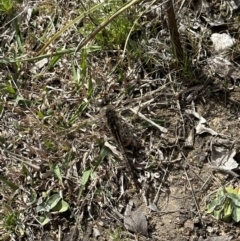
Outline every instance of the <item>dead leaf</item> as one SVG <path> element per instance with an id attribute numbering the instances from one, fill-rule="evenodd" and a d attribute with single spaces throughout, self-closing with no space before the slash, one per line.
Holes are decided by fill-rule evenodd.
<path id="1" fill-rule="evenodd" d="M 186 112 L 185 113 L 192 115 L 196 118 L 199 119 L 200 123 L 203 124 L 201 123 L 206 123 L 206 119 L 201 116 L 200 114 L 193 110 L 188 109 L 184 111 Z"/>
<path id="2" fill-rule="evenodd" d="M 238 167 L 238 163 L 235 161 L 234 157 L 236 153 L 236 150 L 234 149 L 229 150 L 223 147 L 212 145 L 211 149 L 211 154 L 212 164 L 220 168 L 223 168 L 227 170 L 231 170 L 236 168 Z"/>
<path id="3" fill-rule="evenodd" d="M 236 44 L 236 40 L 229 35 L 230 34 L 224 33 L 221 34 L 217 33 L 213 33 L 211 37 L 211 39 L 213 43 L 213 48 L 215 52 L 220 53 L 230 49 L 231 48 Z"/>
<path id="4" fill-rule="evenodd" d="M 141 234 L 145 236 L 148 236 L 148 232 L 147 221 L 145 215 L 141 212 L 137 210 L 138 211 L 130 211 L 129 214 L 124 217 L 124 226 L 125 226 L 127 230 L 134 232 L 136 234 Z"/>
<path id="5" fill-rule="evenodd" d="M 206 127 L 204 127 L 206 126 L 202 124 L 200 120 L 198 124 L 196 127 L 196 134 L 199 134 L 208 133 L 212 135 L 217 135 L 219 134 L 210 128 Z"/>
<path id="6" fill-rule="evenodd" d="M 225 58 L 218 56 L 217 57 L 211 58 L 209 58 L 208 63 L 213 72 L 223 78 L 226 78 L 227 76 L 231 78 L 235 81 L 240 78 L 240 72 L 238 68 L 228 60 Z"/>

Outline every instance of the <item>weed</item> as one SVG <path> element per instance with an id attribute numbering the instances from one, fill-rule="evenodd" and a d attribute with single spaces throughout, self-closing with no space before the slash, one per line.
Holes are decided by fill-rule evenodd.
<path id="1" fill-rule="evenodd" d="M 0 0 L 0 12 L 4 14 L 9 14 L 13 9 L 14 4 L 13 0 Z"/>
<path id="2" fill-rule="evenodd" d="M 122 228 L 120 227 L 116 228 L 115 230 L 111 231 L 107 231 L 107 232 L 109 235 L 111 240 L 115 241 L 119 241 L 123 239 L 121 239 Z"/>
<path id="3" fill-rule="evenodd" d="M 231 187 L 227 187 L 225 188 L 220 188 L 217 192 L 216 198 L 210 202 L 211 203 L 207 205 L 207 213 L 212 213 L 214 217 L 218 220 L 222 220 L 226 222 L 230 222 L 232 220 L 236 221 L 234 222 L 239 222 L 240 220 L 240 188 L 238 187 L 234 189 Z"/>
<path id="4" fill-rule="evenodd" d="M 41 224 L 43 226 L 50 222 L 49 213 L 61 213 L 66 211 L 70 208 L 69 207 L 68 203 L 64 201 L 59 193 L 56 193 L 50 196 L 40 204 L 37 206 L 36 210 L 38 214 L 38 220 Z"/>

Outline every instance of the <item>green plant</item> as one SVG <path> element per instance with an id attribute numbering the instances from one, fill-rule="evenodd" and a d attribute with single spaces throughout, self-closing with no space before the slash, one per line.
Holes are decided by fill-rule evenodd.
<path id="1" fill-rule="evenodd" d="M 91 176 L 97 169 L 106 156 L 108 152 L 108 149 L 104 146 L 103 145 L 100 151 L 100 155 L 99 155 L 98 159 L 94 165 L 93 168 L 89 168 L 85 170 L 84 171 L 82 177 L 81 184 L 78 195 L 79 200 L 84 190 L 85 189 L 87 184 L 90 179 Z M 102 142 L 101 144 L 99 139 L 99 144 L 102 145 Z"/>
<path id="2" fill-rule="evenodd" d="M 212 213 L 214 217 L 218 220 L 222 220 L 225 222 L 229 222 L 232 220 L 236 221 L 234 222 L 239 222 L 240 220 L 240 188 L 238 187 L 234 189 L 232 187 L 228 187 L 224 188 L 220 188 L 217 192 L 216 198 L 210 202 L 207 206 L 207 213 Z"/>
<path id="3" fill-rule="evenodd" d="M 12 83 L 11 82 L 7 83 L 9 82 L 6 82 L 0 85 L 0 89 L 1 93 L 7 95 L 12 98 L 16 98 L 17 96 L 17 92 L 14 87 Z"/>
<path id="4" fill-rule="evenodd" d="M 107 231 L 107 232 L 109 235 L 111 239 L 111 240 L 115 241 L 119 241 L 122 240 L 121 237 L 122 228 L 120 227 L 116 228 L 115 230 L 111 231 Z"/>
<path id="5" fill-rule="evenodd" d="M 10 213 L 5 217 L 4 222 L 4 226 L 8 229 L 14 230 L 16 225 L 17 225 L 17 218 L 18 220 L 17 214 L 13 212 L 14 213 Z"/>
<path id="6" fill-rule="evenodd" d="M 66 211 L 70 208 L 69 207 L 68 203 L 63 200 L 60 194 L 57 193 L 50 196 L 40 204 L 38 205 L 36 209 L 37 213 L 39 213 L 38 220 L 41 224 L 43 226 L 50 222 L 50 219 L 48 214 L 50 213 L 54 214 L 55 213 L 61 213 Z"/>
<path id="7" fill-rule="evenodd" d="M 1 206 L 2 210 L 0 217 L 1 220 L 0 225 L 1 234 L 3 233 L 7 236 L 8 236 L 12 233 L 18 233 L 21 228 L 20 226 L 21 226 L 19 219 L 19 212 L 14 210 L 10 205 L 6 204 L 2 204 Z M 0 240 L 2 240 L 1 237 Z"/>
<path id="8" fill-rule="evenodd" d="M 11 0 L 0 0 L 0 11 L 1 13 L 8 14 L 13 8 L 13 1 Z"/>

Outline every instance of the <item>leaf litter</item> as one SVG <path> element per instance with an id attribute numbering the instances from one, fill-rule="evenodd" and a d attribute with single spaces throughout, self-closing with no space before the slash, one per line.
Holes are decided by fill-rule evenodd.
<path id="1" fill-rule="evenodd" d="M 17 234 L 6 228 L 0 229 L 2 235 L 9 232 L 12 240 L 17 240 L 18 236 L 25 240 L 77 240 L 109 240 L 108 230 L 112 238 L 115 230 L 124 226 L 141 240 L 203 240 L 202 235 L 208 240 L 229 240 L 239 237 L 239 230 L 234 224 L 229 232 L 229 225 L 220 223 L 205 214 L 205 197 L 219 187 L 219 183 L 239 185 L 230 172 L 222 172 L 222 169 L 238 174 L 239 152 L 239 89 L 238 52 L 235 46 L 239 44 L 233 33 L 238 31 L 237 20 L 239 1 L 185 1 L 177 7 L 179 24 L 186 44 L 191 43 L 192 51 L 197 50 L 191 60 L 194 64 L 194 75 L 188 81 L 201 80 L 201 83 L 188 83 L 183 81 L 189 73 L 180 76 L 176 69 L 171 69 L 175 64 L 171 49 L 169 36 L 164 17 L 163 4 L 144 2 L 137 6 L 147 10 L 141 24 L 145 27 L 139 31 L 150 38 L 136 43 L 139 49 L 143 48 L 150 57 L 147 61 L 140 57 L 137 61 L 127 58 L 120 61 L 121 49 L 96 53 L 77 52 L 75 56 L 66 54 L 60 58 L 51 58 L 51 54 L 60 47 L 77 46 L 84 35 L 76 31 L 69 29 L 46 49 L 50 61 L 38 59 L 35 63 L 21 61 L 25 55 L 19 57 L 19 63 L 5 65 L 7 59 L 17 55 L 11 50 L 21 48 L 14 41 L 14 27 L 11 23 L 7 29 L 1 28 L 1 35 L 6 51 L 1 62 L 2 67 L 1 72 L 1 180 L 4 186 L 1 196 L 2 202 L 11 203 L 10 209 L 19 220 L 14 225 Z M 60 2 L 57 7 L 47 1 L 33 4 L 29 9 L 39 8 L 39 14 L 28 10 L 26 19 L 21 13 L 18 18 L 25 24 L 19 25 L 26 38 L 25 51 L 31 59 L 34 50 L 42 45 L 40 40 L 45 36 L 43 43 L 77 15 L 77 3 Z M 126 153 L 133 164 L 137 180 L 142 188 L 139 192 L 130 193 L 131 179 L 121 167 L 121 151 L 106 126 L 106 121 L 101 113 L 109 103 L 113 104 L 121 119 L 135 128 L 135 134 L 141 141 L 144 148 L 138 155 L 133 155 L 133 150 L 129 149 Z M 57 197 L 57 202 L 64 201 L 65 207 L 69 205 L 71 211 L 51 213 L 51 209 L 44 209 L 48 223 L 42 227 L 36 220 L 41 216 L 36 213 L 37 207 L 47 204 L 51 197 Z M 221 35 L 224 46 L 216 46 L 216 42 L 209 43 L 214 31 Z M 124 216 L 130 198 L 134 198 L 136 207 Z M 135 239 L 124 228 L 118 240 Z M 220 27 L 226 27 L 224 22 L 229 22 L 229 34 L 222 35 Z M 150 59 L 155 60 L 153 70 L 147 65 Z M 142 210 L 137 203 L 138 198 L 148 211 Z M 83 19 L 80 25 L 87 25 L 87 19 Z M 213 170 L 209 168 L 209 164 L 216 166 Z M 47 24 L 57 22 L 57 26 Z M 35 32 L 31 35 L 30 26 Z M 7 217 L 6 207 L 3 212 Z M 55 6 L 57 11 L 51 11 Z"/>

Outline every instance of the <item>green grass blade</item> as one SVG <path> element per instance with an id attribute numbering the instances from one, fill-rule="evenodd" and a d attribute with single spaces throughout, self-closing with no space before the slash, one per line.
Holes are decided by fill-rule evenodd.
<path id="1" fill-rule="evenodd" d="M 47 42 L 40 51 L 39 50 L 38 56 L 43 54 L 43 53 L 48 46 L 59 37 L 60 37 L 60 36 L 63 32 L 67 30 L 76 23 L 83 19 L 85 17 L 90 13 L 96 11 L 94 10 L 98 10 L 104 3 L 105 5 L 104 1 L 103 3 L 98 4 L 93 7 L 82 14 L 76 18 L 72 21 L 67 24 L 60 30 L 48 41 Z"/>
<path id="2" fill-rule="evenodd" d="M 19 189 L 19 187 L 10 181 L 9 181 L 4 177 L 0 175 L 0 180 L 3 182 L 8 186 L 14 191 L 17 191 L 15 190 Z"/>

